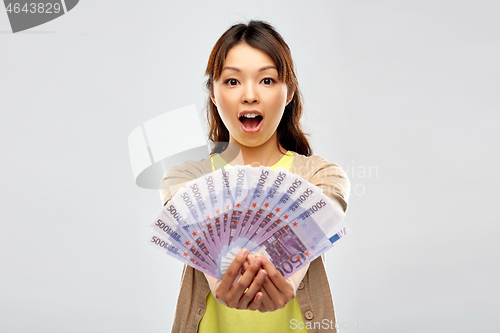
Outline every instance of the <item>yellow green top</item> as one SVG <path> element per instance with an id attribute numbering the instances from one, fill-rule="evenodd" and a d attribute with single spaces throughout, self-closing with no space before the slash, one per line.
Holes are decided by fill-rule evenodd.
<path id="1" fill-rule="evenodd" d="M 287 151 L 285 155 L 274 165 L 270 167 L 268 167 L 272 169 L 277 170 L 279 166 L 288 171 L 290 171 L 293 163 L 294 157 L 294 153 L 291 151 Z M 232 165 L 228 164 L 219 154 L 211 155 L 212 170 L 217 170 L 223 167 L 225 168 L 232 167 Z"/>
<path id="2" fill-rule="evenodd" d="M 304 327 L 306 326 L 298 323 L 304 323 L 299 305 L 296 298 L 289 302 L 284 308 L 271 312 L 262 313 L 257 311 L 244 310 L 240 310 L 229 308 L 216 301 L 210 291 L 206 300 L 206 311 L 200 322 L 198 330 L 199 333 L 253 333 L 257 332 L 261 333 L 290 332 L 309 332 L 306 328 L 301 329 L 297 327 Z M 290 171 L 294 158 L 293 152 L 289 151 L 275 164 L 269 168 L 276 170 L 280 167 Z M 231 166 L 218 155 L 211 156 L 212 166 L 214 171 L 222 167 L 228 168 Z"/>

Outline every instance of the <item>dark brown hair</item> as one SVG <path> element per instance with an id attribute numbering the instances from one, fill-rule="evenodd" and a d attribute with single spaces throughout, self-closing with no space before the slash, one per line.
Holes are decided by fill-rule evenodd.
<path id="1" fill-rule="evenodd" d="M 287 85 L 288 94 L 295 93 L 292 99 L 285 109 L 277 129 L 278 141 L 284 149 L 293 151 L 306 156 L 312 155 L 312 150 L 300 123 L 302 112 L 301 94 L 299 88 L 289 47 L 278 32 L 267 22 L 250 20 L 248 24 L 236 24 L 229 28 L 220 38 L 215 45 L 210 55 L 205 74 L 208 78 L 206 84 L 209 94 L 213 94 L 213 83 L 220 78 L 225 59 L 230 49 L 239 43 L 243 42 L 268 54 L 276 64 L 280 80 Z M 209 96 L 207 100 L 207 118 L 209 125 L 209 139 L 216 144 L 211 153 L 220 153 L 225 149 L 223 144 L 218 145 L 217 143 L 229 142 L 229 132 L 219 115 L 217 108 Z"/>

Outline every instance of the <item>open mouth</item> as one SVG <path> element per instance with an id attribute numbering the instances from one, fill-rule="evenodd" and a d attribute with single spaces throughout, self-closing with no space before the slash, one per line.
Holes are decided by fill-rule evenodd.
<path id="1" fill-rule="evenodd" d="M 258 128 L 263 118 L 262 116 L 256 113 L 247 113 L 241 116 L 240 116 L 239 120 L 243 126 L 244 127 L 248 130 L 254 130 Z"/>

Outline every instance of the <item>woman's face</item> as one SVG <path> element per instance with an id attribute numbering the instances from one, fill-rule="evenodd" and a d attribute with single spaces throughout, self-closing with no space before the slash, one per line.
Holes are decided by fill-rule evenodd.
<path id="1" fill-rule="evenodd" d="M 231 48 L 227 54 L 220 78 L 214 82 L 212 100 L 216 106 L 222 120 L 229 131 L 231 141 L 247 147 L 257 147 L 267 143 L 277 142 L 277 128 L 283 115 L 284 109 L 293 96 L 293 92 L 287 99 L 287 85 L 279 81 L 277 68 L 271 57 L 262 51 L 242 42 Z"/>

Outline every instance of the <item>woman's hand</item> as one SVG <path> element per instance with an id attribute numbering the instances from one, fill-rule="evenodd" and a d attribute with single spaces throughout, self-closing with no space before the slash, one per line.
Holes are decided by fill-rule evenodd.
<path id="1" fill-rule="evenodd" d="M 270 263 L 266 257 L 261 255 L 258 255 L 254 257 L 250 257 L 250 264 L 246 267 L 251 267 L 254 262 L 257 261 L 262 262 L 262 267 L 261 271 L 265 271 L 267 275 L 260 291 L 262 294 L 261 304 L 258 309 L 261 312 L 265 312 L 274 311 L 282 308 L 295 297 L 295 287 L 291 280 L 292 279 L 285 279 L 272 263 Z"/>
<path id="2" fill-rule="evenodd" d="M 248 252 L 242 249 L 235 258 L 224 275 L 221 281 L 217 281 L 213 287 L 212 292 L 215 290 L 214 296 L 217 301 L 231 308 L 242 309 L 256 310 L 260 308 L 263 300 L 263 294 L 260 290 L 267 279 L 267 271 L 260 269 L 263 262 L 263 259 L 254 259 L 251 263 L 247 265 L 245 271 L 237 283 L 233 287 L 233 283 L 247 260 Z"/>

